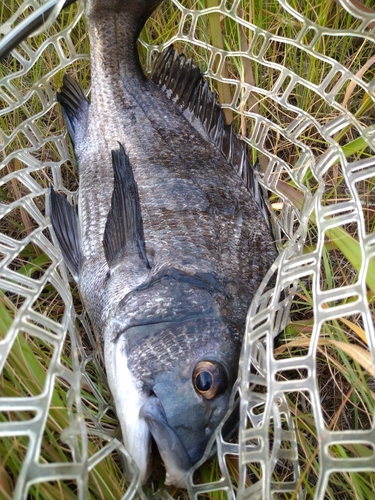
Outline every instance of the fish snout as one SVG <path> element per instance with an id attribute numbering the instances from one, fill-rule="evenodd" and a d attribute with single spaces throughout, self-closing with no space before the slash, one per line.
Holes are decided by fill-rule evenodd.
<path id="1" fill-rule="evenodd" d="M 160 455 L 165 465 L 167 473 L 165 483 L 174 485 L 181 488 L 186 488 L 186 483 L 185 474 L 193 465 L 187 452 L 182 442 L 176 433 L 168 423 L 164 409 L 158 398 L 154 396 L 150 396 L 141 408 L 139 416 L 145 421 L 154 440 L 157 445 Z"/>
<path id="2" fill-rule="evenodd" d="M 151 394 L 143 404 L 139 413 L 139 420 L 145 423 L 157 447 L 166 469 L 166 484 L 171 484 L 181 488 L 186 488 L 186 475 L 190 468 L 203 458 L 208 443 L 216 428 L 225 415 L 229 399 L 231 384 L 228 385 L 229 377 L 221 363 L 211 358 L 211 360 L 199 360 L 195 363 L 195 367 L 186 368 L 186 374 L 181 366 L 177 369 L 159 374 L 156 378 Z"/>

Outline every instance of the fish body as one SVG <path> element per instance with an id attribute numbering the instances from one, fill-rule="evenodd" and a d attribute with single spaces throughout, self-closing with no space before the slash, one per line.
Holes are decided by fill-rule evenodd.
<path id="1" fill-rule="evenodd" d="M 170 50 L 159 61 L 159 68 L 152 79 L 147 79 L 141 69 L 136 49 L 136 41 L 143 25 L 160 0 L 86 0 L 85 9 L 90 40 L 92 87 L 90 104 L 78 85 L 67 76 L 59 96 L 79 167 L 79 200 L 78 215 L 60 194 L 51 191 L 51 220 L 65 260 L 78 283 L 81 295 L 96 331 L 103 343 L 106 368 L 126 446 L 140 470 L 142 479 L 146 481 L 151 469 L 151 437 L 156 443 L 167 470 L 166 482 L 185 487 L 185 472 L 201 458 L 209 439 L 226 412 L 232 387 L 236 377 L 247 308 L 257 288 L 277 254 L 267 221 L 243 180 L 230 163 L 242 155 L 241 166 L 246 163 L 233 133 L 222 125 L 213 124 L 213 118 L 224 120 L 215 102 L 208 111 L 203 105 L 212 98 L 196 67 Z M 173 88 L 183 83 L 184 91 L 172 98 Z M 175 80 L 163 70 L 169 65 Z M 204 121 L 203 115 L 211 118 L 211 125 Z"/>

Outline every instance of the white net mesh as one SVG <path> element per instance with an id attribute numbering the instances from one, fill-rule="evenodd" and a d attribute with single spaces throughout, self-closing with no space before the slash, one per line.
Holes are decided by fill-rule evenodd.
<path id="1" fill-rule="evenodd" d="M 279 0 L 276 12 L 265 1 L 252 11 L 257 2 L 226 1 L 172 2 L 156 12 L 143 31 L 141 53 L 149 69 L 153 53 L 171 42 L 194 56 L 218 90 L 226 109 L 259 159 L 261 180 L 269 195 L 268 201 L 280 255 L 250 306 L 238 385 L 241 415 L 239 433 L 227 441 L 217 432 L 218 461 L 190 476 L 189 496 L 255 498 L 356 498 L 354 491 L 374 493 L 374 382 L 375 210 L 375 128 L 372 123 L 375 92 L 373 63 L 375 14 L 358 2 L 343 0 L 313 7 L 307 2 Z M 76 196 L 78 171 L 54 95 L 66 70 L 85 82 L 89 74 L 87 39 L 81 5 L 67 8 L 45 32 L 22 43 L 0 65 L 1 228 L 0 357 L 1 382 L 0 387 L 0 494 L 5 498 L 123 498 L 180 495 L 172 488 L 159 491 L 156 484 L 142 491 L 137 476 L 123 479 L 128 455 L 122 446 L 98 348 L 76 290 L 69 278 L 49 232 L 47 187 L 50 182 L 69 196 Z M 16 24 L 41 5 L 35 0 L 2 3 L 0 36 L 9 35 Z M 284 329 L 284 333 L 275 348 L 273 339 Z"/>

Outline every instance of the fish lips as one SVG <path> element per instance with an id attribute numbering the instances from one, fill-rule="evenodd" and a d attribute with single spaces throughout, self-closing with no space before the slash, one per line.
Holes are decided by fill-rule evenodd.
<path id="1" fill-rule="evenodd" d="M 139 415 L 146 423 L 152 436 L 158 447 L 159 452 L 167 471 L 165 484 L 173 484 L 181 488 L 186 488 L 186 483 L 185 474 L 193 465 L 187 452 L 183 444 L 173 429 L 169 426 L 164 409 L 159 399 L 155 396 L 150 396 L 141 408 Z"/>

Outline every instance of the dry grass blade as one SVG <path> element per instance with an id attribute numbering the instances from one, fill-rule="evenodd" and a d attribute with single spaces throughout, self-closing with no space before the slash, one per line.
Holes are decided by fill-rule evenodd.
<path id="1" fill-rule="evenodd" d="M 375 377 L 375 370 L 372 359 L 371 355 L 368 351 L 361 347 L 357 345 L 344 342 L 340 341 L 324 339 L 319 339 L 318 346 L 333 346 L 349 355 L 352 359 L 360 364 L 371 376 Z M 298 339 L 286 343 L 279 347 L 275 350 L 275 354 L 280 354 L 286 350 L 291 348 L 298 347 L 309 347 L 311 343 L 311 339 Z"/>
<path id="2" fill-rule="evenodd" d="M 355 81 L 351 81 L 346 91 L 342 104 L 343 106 L 347 106 L 347 105 L 356 86 L 356 82 Z M 363 66 L 356 74 L 356 77 L 361 78 L 366 72 L 375 62 L 375 55 L 373 55 Z M 374 14 L 375 16 L 375 11 Z"/>
<path id="3" fill-rule="evenodd" d="M 340 317 L 340 321 L 347 325 L 352 331 L 356 333 L 361 340 L 365 343 L 368 344 L 368 342 L 366 334 L 364 330 L 358 325 L 347 319 L 342 317 L 341 319 Z"/>

